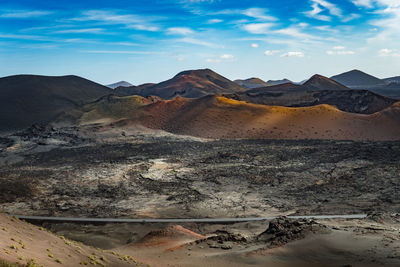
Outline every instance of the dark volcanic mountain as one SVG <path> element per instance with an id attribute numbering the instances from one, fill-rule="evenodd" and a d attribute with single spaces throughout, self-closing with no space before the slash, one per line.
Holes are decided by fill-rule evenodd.
<path id="1" fill-rule="evenodd" d="M 286 79 L 278 80 L 269 80 L 266 82 L 270 85 L 278 85 L 287 83 L 291 83 L 293 82 L 289 80 L 285 78 Z"/>
<path id="2" fill-rule="evenodd" d="M 308 90 L 349 90 L 349 88 L 340 83 L 328 78 L 317 74 L 313 76 L 302 85 L 302 89 L 305 88 Z"/>
<path id="3" fill-rule="evenodd" d="M 250 89 L 259 88 L 263 87 L 270 86 L 268 83 L 258 78 L 248 78 L 250 79 L 241 80 L 239 79 L 234 81 L 234 82 L 243 87 Z"/>
<path id="4" fill-rule="evenodd" d="M 353 89 L 366 89 L 376 93 L 382 95 L 393 98 L 400 98 L 400 77 L 394 77 L 383 79 L 379 79 L 375 77 L 365 73 L 358 70 L 354 70 L 344 73 L 332 77 L 330 78 L 341 83 Z"/>
<path id="5" fill-rule="evenodd" d="M 383 79 L 385 82 L 390 83 L 400 83 L 400 76 L 394 76 L 396 77 L 392 77 Z"/>
<path id="6" fill-rule="evenodd" d="M 115 88 L 114 92 L 116 95 L 123 96 L 136 95 L 140 95 L 140 92 L 146 88 L 149 87 L 155 86 L 157 84 L 153 83 L 146 83 L 141 85 L 135 86 L 130 86 L 128 87 L 120 86 L 116 88 Z"/>
<path id="7" fill-rule="evenodd" d="M 371 114 L 382 110 L 390 106 L 398 100 L 376 94 L 367 90 L 350 90 L 326 90 L 312 91 L 268 92 L 266 91 L 258 93 L 247 92 L 238 94 L 226 95 L 225 96 L 233 99 L 258 104 L 292 107 L 305 107 L 326 104 L 337 107 L 339 110 L 348 112 L 366 114 Z"/>
<path id="8" fill-rule="evenodd" d="M 359 70 L 353 70 L 348 72 L 347 72 L 337 75 L 331 77 L 331 79 L 338 82 L 351 88 L 358 88 L 362 89 L 363 86 L 365 90 L 366 89 L 370 87 L 373 87 L 385 85 L 385 81 L 368 74 L 363 72 Z"/>
<path id="9" fill-rule="evenodd" d="M 209 69 L 202 69 L 198 70 L 194 70 L 184 71 L 178 74 L 171 79 L 154 85 L 134 87 L 129 87 L 123 91 L 118 89 L 118 93 L 123 92 L 119 95 L 127 95 L 128 92 L 143 96 L 148 96 L 152 95 L 160 97 L 164 99 L 170 99 L 178 96 L 182 96 L 190 98 L 195 98 L 213 94 L 221 94 L 241 92 L 245 91 L 246 89 Z"/>
<path id="10" fill-rule="evenodd" d="M 298 84 L 291 83 L 291 82 L 265 87 L 252 89 L 245 92 L 257 93 L 266 92 L 272 92 L 301 91 L 305 91 L 336 90 L 349 90 L 349 88 L 341 84 L 321 75 L 316 74 L 309 79 L 302 85 Z"/>
<path id="11" fill-rule="evenodd" d="M 18 129 L 30 126 L 35 123 L 45 123 L 51 120 L 64 111 L 88 103 L 108 94 L 112 93 L 112 90 L 104 86 L 77 76 L 62 76 L 58 77 L 31 75 L 18 75 L 0 78 L 0 131 Z"/>
<path id="12" fill-rule="evenodd" d="M 285 84 L 255 89 L 249 90 L 245 92 L 224 96 L 237 100 L 258 104 L 292 107 L 304 107 L 322 104 L 326 104 L 334 106 L 343 111 L 355 113 L 370 114 L 380 111 L 390 106 L 397 101 L 397 100 L 374 93 L 367 90 L 353 90 L 339 83 L 320 75 L 315 75 L 302 85 L 298 85 L 289 83 Z"/>

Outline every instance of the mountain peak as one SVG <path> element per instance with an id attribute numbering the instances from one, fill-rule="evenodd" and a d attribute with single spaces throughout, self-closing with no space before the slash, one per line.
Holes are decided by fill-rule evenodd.
<path id="1" fill-rule="evenodd" d="M 308 80 L 303 84 L 306 87 L 311 89 L 324 90 L 347 90 L 349 89 L 345 86 L 335 81 L 324 76 L 319 74 L 315 74 Z"/>
<path id="2" fill-rule="evenodd" d="M 206 75 L 218 75 L 217 73 L 210 69 L 206 68 L 207 69 L 199 69 L 191 70 L 187 70 L 180 72 L 179 73 L 175 75 L 175 77 L 179 76 L 188 75 L 193 75 L 197 76 Z"/>
<path id="3" fill-rule="evenodd" d="M 357 69 L 353 69 L 353 70 L 339 74 L 339 75 L 332 76 L 331 79 L 332 79 L 347 86 L 359 87 L 363 86 L 366 87 L 378 85 L 384 85 L 385 81 Z"/>

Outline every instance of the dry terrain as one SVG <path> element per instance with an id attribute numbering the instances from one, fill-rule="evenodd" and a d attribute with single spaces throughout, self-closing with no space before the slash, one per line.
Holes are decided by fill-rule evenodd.
<path id="1" fill-rule="evenodd" d="M 76 217 L 133 218 L 185 218 L 262 217 L 287 215 L 368 214 L 367 219 L 326 219 L 312 220 L 279 218 L 271 221 L 249 222 L 229 224 L 192 223 L 178 224 L 91 224 L 35 222 L 39 226 L 66 238 L 56 236 L 42 229 L 6 216 L 0 215 L 0 260 L 25 264 L 33 259 L 41 266 L 79 266 L 80 261 L 93 265 L 121 266 L 141 262 L 156 266 L 400 266 L 399 172 L 400 141 L 302 140 L 235 139 L 235 132 L 226 140 L 172 134 L 172 132 L 191 134 L 189 130 L 220 129 L 218 124 L 207 125 L 206 121 L 229 110 L 233 115 L 226 119 L 246 122 L 255 114 L 261 118 L 286 115 L 302 110 L 255 105 L 219 97 L 209 97 L 202 100 L 189 100 L 181 98 L 165 102 L 158 99 L 134 97 L 122 98 L 112 97 L 102 99 L 68 115 L 72 122 L 79 118 L 79 126 L 54 127 L 37 125 L 16 133 L 3 135 L 0 140 L 0 209 L 11 214 Z M 377 122 L 397 121 L 397 106 L 372 115 L 345 113 L 330 107 L 318 106 L 305 111 L 310 116 L 328 116 L 331 112 L 343 118 L 360 118 L 361 122 L 353 121 L 353 125 L 370 125 L 360 123 L 366 118 L 376 118 Z M 145 128 L 139 115 L 160 114 L 149 121 L 158 125 L 172 120 L 171 114 L 189 104 L 200 116 L 191 124 L 170 124 L 166 132 L 163 127 Z M 180 122 L 191 116 L 189 112 L 181 115 Z"/>

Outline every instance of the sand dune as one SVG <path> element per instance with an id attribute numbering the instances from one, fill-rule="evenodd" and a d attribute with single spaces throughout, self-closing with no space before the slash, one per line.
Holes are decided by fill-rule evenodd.
<path id="1" fill-rule="evenodd" d="M 44 229 L 19 220 L 0 213 L 0 263 L 3 266 L 10 266 L 6 263 L 13 264 L 17 264 L 14 266 L 81 266 L 85 265 L 116 266 L 129 266 L 136 265 L 136 262 L 131 255 L 123 255 L 113 251 L 105 251 L 87 246 L 81 243 L 69 240 L 63 237 L 51 233 Z"/>

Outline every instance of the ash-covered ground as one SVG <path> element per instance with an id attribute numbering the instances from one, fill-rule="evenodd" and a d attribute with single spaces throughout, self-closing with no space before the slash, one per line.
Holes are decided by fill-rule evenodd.
<path id="1" fill-rule="evenodd" d="M 12 214 L 84 217 L 130 217 L 134 218 L 153 217 L 167 218 L 238 217 L 263 216 L 295 214 L 345 214 L 381 212 L 395 213 L 400 211 L 400 142 L 372 142 L 297 140 L 207 140 L 139 129 L 118 129 L 90 126 L 79 128 L 55 128 L 35 126 L 21 133 L 2 136 L 0 158 L 0 209 Z"/>

